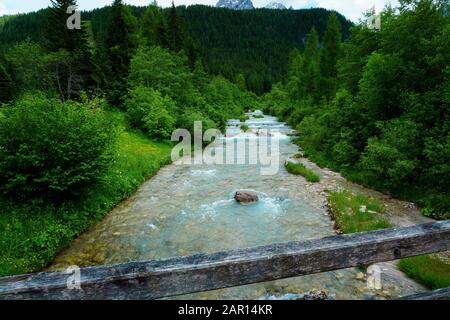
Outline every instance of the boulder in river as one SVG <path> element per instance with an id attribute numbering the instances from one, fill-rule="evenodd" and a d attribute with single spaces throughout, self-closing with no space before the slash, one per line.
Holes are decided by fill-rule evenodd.
<path id="1" fill-rule="evenodd" d="M 297 299 L 298 300 L 327 300 L 329 299 L 327 293 L 323 290 L 320 290 L 316 291 L 311 291 L 306 293 L 302 296 Z"/>
<path id="2" fill-rule="evenodd" d="M 234 197 L 236 201 L 243 205 L 253 204 L 259 200 L 258 196 L 255 192 L 249 191 L 237 191 Z"/>

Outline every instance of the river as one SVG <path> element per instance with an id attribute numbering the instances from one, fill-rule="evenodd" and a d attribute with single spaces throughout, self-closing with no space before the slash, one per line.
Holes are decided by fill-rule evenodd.
<path id="1" fill-rule="evenodd" d="M 270 115 L 262 117 L 256 111 L 246 123 L 253 133 L 265 128 L 275 133 L 268 139 L 279 142 L 279 169 L 276 175 L 261 175 L 260 165 L 182 165 L 172 164 L 161 169 L 158 174 L 143 184 L 135 194 L 107 215 L 104 219 L 78 238 L 56 258 L 50 270 L 60 269 L 72 265 L 85 266 L 181 256 L 202 252 L 211 252 L 334 235 L 333 224 L 327 213 L 324 203 L 312 196 L 303 178 L 289 174 L 284 167 L 284 160 L 298 151 L 298 147 L 291 142 L 288 133 L 293 130 Z M 301 293 L 313 290 L 325 290 L 331 299 L 374 299 L 391 298 L 413 293 L 418 289 L 389 278 L 383 279 L 383 291 L 367 287 L 365 274 L 359 268 L 338 271 L 189 295 L 180 297 L 189 299 L 295 299 Z M 239 140 L 264 139 L 251 133 L 242 134 L 238 120 L 229 120 L 227 128 L 227 134 L 215 142 L 219 149 L 225 139 Z M 242 206 L 232 198 L 237 190 L 252 190 L 258 193 L 260 200 L 254 205 Z"/>

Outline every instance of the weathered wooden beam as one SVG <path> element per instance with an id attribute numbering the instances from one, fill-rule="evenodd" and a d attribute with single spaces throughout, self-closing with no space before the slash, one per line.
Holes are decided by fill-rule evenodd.
<path id="1" fill-rule="evenodd" d="M 434 291 L 428 292 L 419 293 L 412 295 L 405 296 L 398 299 L 399 300 L 450 300 L 450 287 L 446 287 L 448 288 L 439 289 Z"/>
<path id="2" fill-rule="evenodd" d="M 9 277 L 0 279 L 0 299 L 151 299 L 243 285 L 311 274 L 369 264 L 384 261 L 390 261 L 405 257 L 450 250 L 450 220 L 408 227 L 388 229 L 364 233 L 329 237 L 321 239 L 291 242 L 210 254 L 201 254 L 155 261 L 133 262 L 108 266 L 89 267 L 81 269 L 81 290 L 66 288 L 69 275 L 64 272 L 53 272 Z"/>

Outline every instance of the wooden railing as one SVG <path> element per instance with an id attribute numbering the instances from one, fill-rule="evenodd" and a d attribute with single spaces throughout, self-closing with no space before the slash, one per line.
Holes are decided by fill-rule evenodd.
<path id="1" fill-rule="evenodd" d="M 299 276 L 364 265 L 407 257 L 450 250 L 450 220 L 407 227 L 395 228 L 356 234 L 329 237 L 315 240 L 300 241 L 268 245 L 259 247 L 208 254 L 200 254 L 184 257 L 177 257 L 163 260 L 135 262 L 106 266 L 81 268 L 81 289 L 69 289 L 67 282 L 73 275 L 63 272 L 51 272 L 0 278 L 0 299 L 152 299 L 218 289 Z M 449 289 L 414 297 L 420 299 L 450 297 Z"/>

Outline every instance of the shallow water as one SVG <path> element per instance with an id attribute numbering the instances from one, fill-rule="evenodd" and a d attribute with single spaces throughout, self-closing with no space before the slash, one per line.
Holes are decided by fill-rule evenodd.
<path id="1" fill-rule="evenodd" d="M 258 137 L 253 134 L 265 128 L 271 130 L 269 140 L 279 142 L 279 170 L 276 175 L 262 176 L 259 165 L 170 165 L 161 169 L 157 175 L 142 185 L 135 195 L 120 205 L 103 220 L 73 242 L 71 246 L 59 255 L 50 269 L 58 269 L 73 265 L 83 266 L 182 256 L 202 252 L 213 252 L 289 241 L 323 237 L 334 234 L 332 222 L 321 205 L 313 201 L 306 189 L 304 179 L 289 174 L 284 168 L 284 160 L 298 151 L 287 135 L 293 130 L 273 117 L 266 116 L 260 119 L 251 118 L 247 122 L 253 133 L 240 133 L 239 121 L 230 119 L 226 136 L 214 142 L 219 151 L 223 141 L 244 141 L 266 139 L 263 130 Z M 412 293 L 414 289 L 395 284 L 389 278 L 383 279 L 384 291 L 375 291 L 368 288 L 364 279 L 357 279 L 358 269 L 348 269 L 314 275 L 184 296 L 181 298 L 209 299 L 222 298 L 226 299 L 293 298 L 307 291 L 325 289 L 332 299 L 353 299 L 393 297 Z M 258 193 L 260 200 L 255 205 L 243 206 L 233 200 L 235 190 L 252 190 Z"/>

